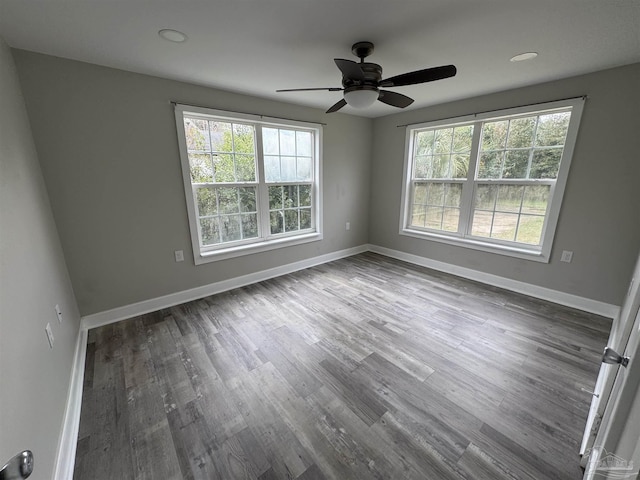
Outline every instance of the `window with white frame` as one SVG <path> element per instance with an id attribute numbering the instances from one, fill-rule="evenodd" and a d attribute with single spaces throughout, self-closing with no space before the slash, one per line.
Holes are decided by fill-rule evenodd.
<path id="1" fill-rule="evenodd" d="M 176 105 L 176 118 L 184 183 L 195 261 L 199 263 L 321 239 L 320 163 L 321 129 L 320 125 L 223 112 L 181 105 Z"/>
<path id="2" fill-rule="evenodd" d="M 583 106 L 583 99 L 569 100 L 411 126 L 407 127 L 407 147 L 400 233 L 500 253 L 548 262 Z"/>

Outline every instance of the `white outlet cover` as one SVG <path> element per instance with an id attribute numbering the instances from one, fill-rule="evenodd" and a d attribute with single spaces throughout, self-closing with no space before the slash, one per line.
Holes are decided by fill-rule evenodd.
<path id="1" fill-rule="evenodd" d="M 184 257 L 183 250 L 176 250 L 174 253 L 176 262 L 180 262 L 184 261 Z"/>
<path id="2" fill-rule="evenodd" d="M 561 261 L 563 262 L 570 263 L 572 260 L 573 252 L 571 251 L 563 251 L 561 257 Z"/>

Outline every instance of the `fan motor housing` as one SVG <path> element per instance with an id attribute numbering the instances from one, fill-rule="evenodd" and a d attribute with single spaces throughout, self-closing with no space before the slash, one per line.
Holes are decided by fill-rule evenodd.
<path id="1" fill-rule="evenodd" d="M 380 65 L 373 63 L 363 62 L 358 64 L 364 74 L 364 81 L 356 80 L 344 77 L 342 79 L 342 84 L 344 88 L 347 88 L 360 85 L 377 87 L 382 77 L 382 68 Z"/>

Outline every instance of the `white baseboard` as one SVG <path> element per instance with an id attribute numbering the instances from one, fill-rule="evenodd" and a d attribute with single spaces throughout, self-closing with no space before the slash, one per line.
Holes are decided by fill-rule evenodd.
<path id="1" fill-rule="evenodd" d="M 411 263 L 501 288 L 584 311 L 615 319 L 618 315 L 620 310 L 619 306 L 614 305 L 535 285 L 459 266 L 375 245 L 369 244 L 369 251 Z"/>
<path id="2" fill-rule="evenodd" d="M 307 268 L 368 251 L 368 245 L 363 245 L 337 251 L 246 275 L 186 290 L 101 312 L 82 317 L 81 329 L 89 329 L 116 322 L 125 319 L 148 313 L 212 295 L 298 271 Z"/>
<path id="3" fill-rule="evenodd" d="M 75 463 L 75 459 L 80 420 L 82 401 L 84 375 L 87 343 L 87 329 L 80 328 L 78 335 L 75 350 L 71 374 L 69 392 L 64 417 L 63 426 L 59 442 L 53 479 L 57 480 L 72 480 Z"/>

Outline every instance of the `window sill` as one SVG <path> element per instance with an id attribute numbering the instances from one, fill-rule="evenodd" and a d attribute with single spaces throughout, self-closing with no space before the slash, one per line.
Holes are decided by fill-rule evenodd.
<path id="1" fill-rule="evenodd" d="M 214 251 L 200 252 L 195 253 L 194 260 L 196 265 L 243 256 L 301 244 L 322 240 L 323 236 L 322 233 L 316 232 L 307 234 L 275 239 L 266 241 L 222 249 Z"/>
<path id="2" fill-rule="evenodd" d="M 544 263 L 549 263 L 550 257 L 549 252 L 538 250 L 529 249 L 512 246 L 491 243 L 480 240 L 467 238 L 455 237 L 429 232 L 418 231 L 409 229 L 401 229 L 399 233 L 402 235 L 417 238 L 424 240 L 428 240 L 491 253 L 508 256 Z"/>

